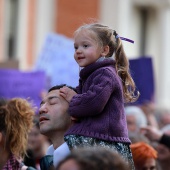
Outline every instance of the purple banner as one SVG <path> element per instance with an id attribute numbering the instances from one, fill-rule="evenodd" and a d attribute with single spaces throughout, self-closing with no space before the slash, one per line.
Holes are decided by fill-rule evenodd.
<path id="1" fill-rule="evenodd" d="M 9 98 L 19 97 L 27 99 L 30 101 L 32 101 L 35 106 L 39 107 L 39 106 L 41 99 L 41 92 L 45 89 L 46 83 L 46 78 L 45 73 L 41 71 L 33 72 L 22 72 L 17 70 L 1 69 L 0 70 L 0 97 Z"/>
<path id="2" fill-rule="evenodd" d="M 143 103 L 154 101 L 155 89 L 154 71 L 152 60 L 152 58 L 150 57 L 141 57 L 136 59 L 132 59 L 128 62 L 130 62 L 130 66 L 131 74 L 136 84 L 137 89 L 140 93 L 140 94 L 139 98 L 135 104 L 145 104 Z"/>

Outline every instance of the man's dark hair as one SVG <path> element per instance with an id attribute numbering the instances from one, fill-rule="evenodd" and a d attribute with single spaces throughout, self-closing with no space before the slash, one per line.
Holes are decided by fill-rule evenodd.
<path id="1" fill-rule="evenodd" d="M 65 84 L 60 84 L 62 85 L 58 85 L 51 87 L 48 91 L 48 93 L 51 91 L 60 89 L 61 88 L 65 86 L 66 86 L 75 91 L 76 93 L 76 88 L 69 86 Z"/>

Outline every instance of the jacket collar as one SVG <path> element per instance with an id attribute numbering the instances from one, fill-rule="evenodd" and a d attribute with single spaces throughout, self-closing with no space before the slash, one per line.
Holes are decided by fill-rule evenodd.
<path id="1" fill-rule="evenodd" d="M 112 58 L 106 58 L 103 60 L 97 60 L 96 62 L 89 65 L 83 68 L 80 72 L 80 78 L 85 79 L 93 72 L 97 69 L 103 67 L 109 66 L 113 66 L 114 68 L 115 62 Z"/>

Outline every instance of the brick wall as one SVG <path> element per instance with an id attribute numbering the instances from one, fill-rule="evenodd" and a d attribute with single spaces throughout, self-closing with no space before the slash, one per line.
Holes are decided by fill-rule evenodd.
<path id="1" fill-rule="evenodd" d="M 56 24 L 55 31 L 60 34 L 63 34 L 69 37 L 72 37 L 73 33 L 78 27 L 84 23 L 87 23 L 92 20 L 97 20 L 99 15 L 99 0 L 57 0 L 57 5 Z"/>

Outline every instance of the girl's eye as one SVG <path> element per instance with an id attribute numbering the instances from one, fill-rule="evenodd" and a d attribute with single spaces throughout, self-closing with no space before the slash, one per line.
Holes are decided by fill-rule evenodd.
<path id="1" fill-rule="evenodd" d="M 74 49 L 77 50 L 79 48 L 76 46 L 74 46 Z"/>
<path id="2" fill-rule="evenodd" d="M 83 45 L 84 48 L 86 48 L 90 45 Z"/>

